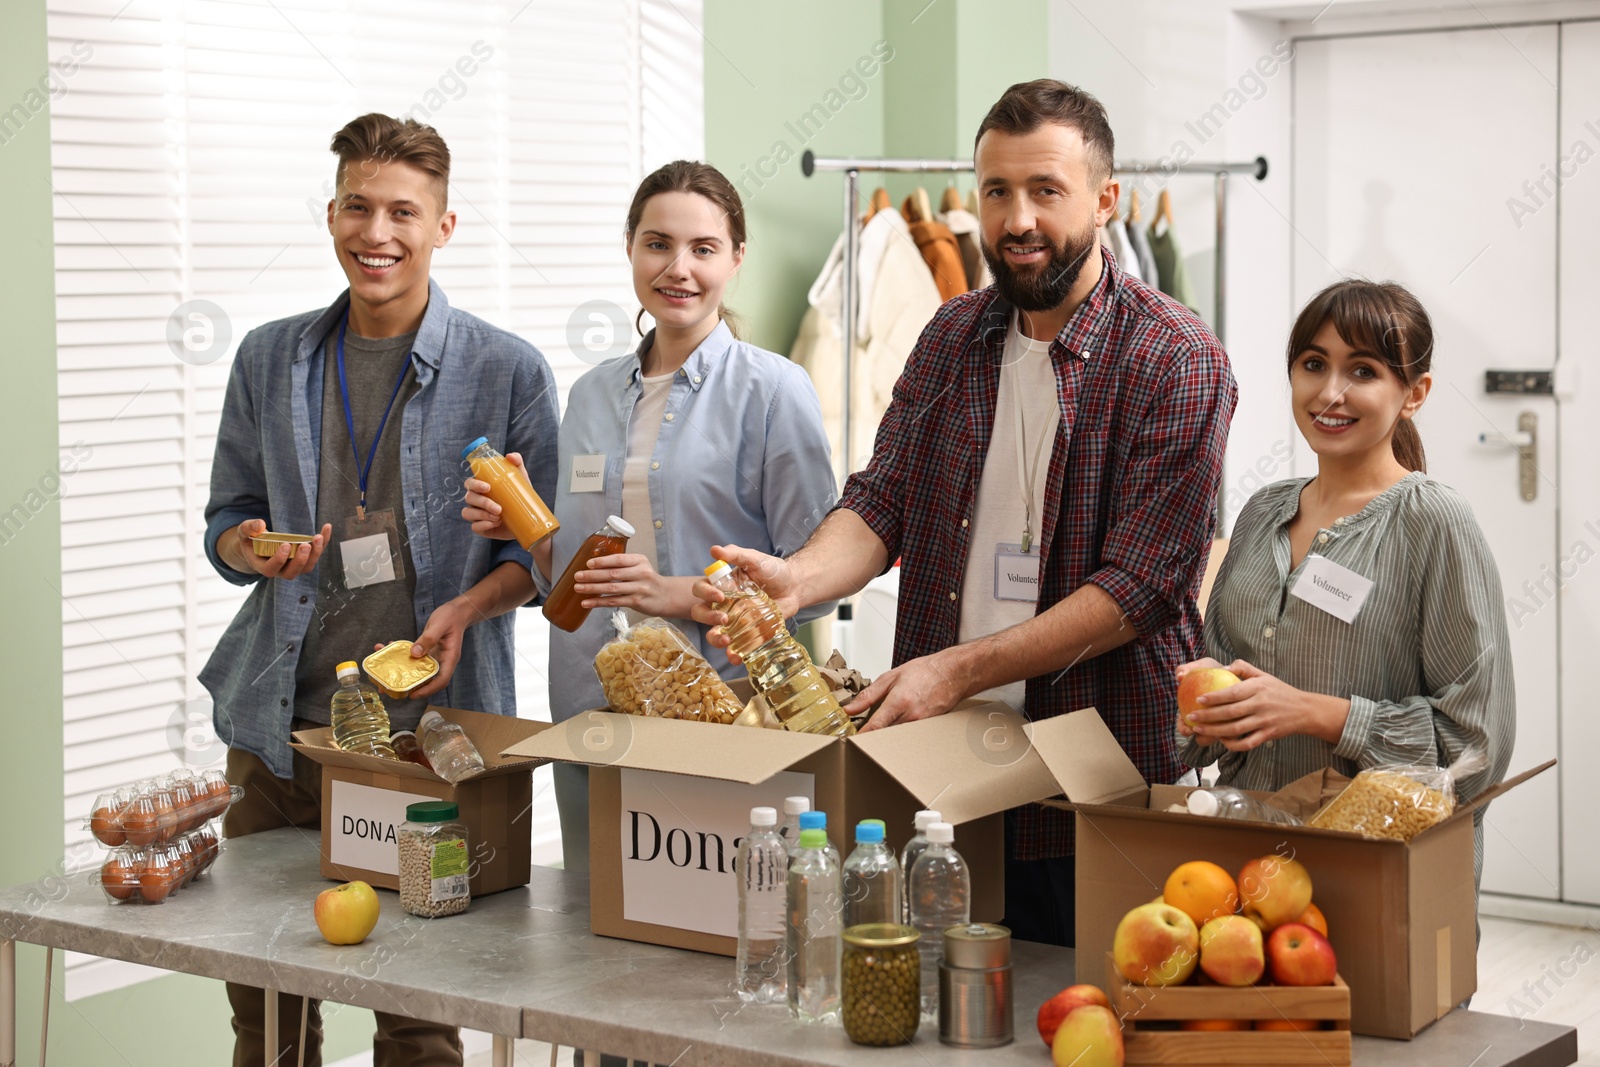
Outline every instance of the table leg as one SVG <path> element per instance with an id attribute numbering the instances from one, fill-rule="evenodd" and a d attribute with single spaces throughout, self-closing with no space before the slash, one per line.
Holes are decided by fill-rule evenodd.
<path id="1" fill-rule="evenodd" d="M 14 1067 L 16 1059 L 16 1025 L 15 1006 L 16 996 L 15 941 L 3 939 L 0 943 L 0 1067 Z"/>
<path id="2" fill-rule="evenodd" d="M 263 1046 L 264 1052 L 264 1067 L 277 1067 L 281 1053 L 279 1031 L 278 992 L 270 987 L 264 990 L 265 997 L 263 1022 L 264 1038 Z"/>
<path id="3" fill-rule="evenodd" d="M 491 1059 L 492 1067 L 513 1067 L 514 1058 L 513 1039 L 495 1033 L 492 1037 L 492 1054 Z"/>

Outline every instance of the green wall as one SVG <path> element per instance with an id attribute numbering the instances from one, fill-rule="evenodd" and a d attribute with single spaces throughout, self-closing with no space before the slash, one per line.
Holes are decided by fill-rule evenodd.
<path id="1" fill-rule="evenodd" d="M 798 157 L 807 146 L 825 155 L 969 158 L 976 126 L 1004 87 L 1047 74 L 1047 3 L 1043 0 L 980 3 L 975 0 L 823 0 L 803 6 L 750 3 L 746 0 L 707 0 L 705 7 L 706 158 L 729 175 L 745 196 L 750 237 L 747 259 L 728 304 L 744 317 L 748 340 L 786 354 L 795 336 L 809 289 L 841 229 L 843 176 L 835 172 L 802 177 Z M 936 207 L 947 177 L 885 177 L 862 173 L 863 196 L 882 183 L 897 202 L 920 182 L 928 189 Z M 887 54 L 853 99 L 840 85 L 859 61 Z M 841 104 L 820 130 L 796 127 L 792 120 L 817 105 Z M 963 192 L 972 182 L 965 174 L 956 181 Z"/>
<path id="2" fill-rule="evenodd" d="M 0 112 L 20 103 L 31 112 L 25 124 L 0 130 L 0 199 L 7 211 L 7 254 L 0 257 L 0 320 L 6 324 L 6 402 L 0 426 L 0 516 L 14 516 L 0 531 L 0 643 L 8 663 L 4 743 L 6 773 L 0 774 L 0 810 L 5 811 L 4 849 L 0 849 L 0 886 L 31 882 L 60 873 L 63 852 L 61 799 L 63 778 L 61 557 L 59 501 L 53 494 L 59 462 L 54 268 L 49 113 L 30 95 L 47 68 L 45 0 L 9 0 L 0 37 Z M 116 1064 L 120 1067 L 169 1067 L 174 1063 L 227 1063 L 234 1042 L 222 983 L 179 974 L 69 1003 L 61 996 L 63 957 L 54 960 L 48 1062 L 67 1065 Z M 18 944 L 17 1062 L 32 1063 L 38 1049 L 45 956 L 42 948 Z M 328 1018 L 325 1059 L 330 1062 L 370 1047 L 372 1013 L 343 1007 Z M 181 1057 L 175 1061 L 172 1034 L 180 1034 Z M 27 510 L 26 522 L 17 522 L 17 505 Z"/>

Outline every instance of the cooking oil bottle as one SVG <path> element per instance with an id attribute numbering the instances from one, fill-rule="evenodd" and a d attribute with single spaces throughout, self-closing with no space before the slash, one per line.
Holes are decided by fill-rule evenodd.
<path id="1" fill-rule="evenodd" d="M 339 686 L 331 700 L 331 723 L 335 745 L 341 750 L 393 759 L 397 757 L 390 741 L 390 722 L 380 696 L 372 685 L 361 680 L 358 665 L 351 660 L 338 664 L 336 669 Z"/>
<path id="2" fill-rule="evenodd" d="M 789 633 L 781 612 L 765 592 L 742 571 L 719 561 L 704 569 L 709 582 L 726 598 L 718 605 L 730 620 L 722 629 L 730 640 L 730 649 L 740 656 L 756 689 L 762 694 L 787 730 L 847 737 L 856 731 L 802 645 Z"/>

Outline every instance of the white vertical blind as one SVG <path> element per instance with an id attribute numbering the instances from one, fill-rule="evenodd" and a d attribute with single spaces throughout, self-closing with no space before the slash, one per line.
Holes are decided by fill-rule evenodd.
<path id="1" fill-rule="evenodd" d="M 628 200 L 643 172 L 670 158 L 703 156 L 702 44 L 699 0 L 482 0 L 466 6 L 395 0 L 49 0 L 50 56 L 78 63 L 52 99 L 61 451 L 79 466 L 62 487 L 64 834 L 69 867 L 92 860 L 80 822 L 97 793 L 186 764 L 221 766 L 221 747 L 207 747 L 211 706 L 195 677 L 245 595 L 212 572 L 200 543 L 216 425 L 232 356 L 241 337 L 264 322 L 326 305 L 345 287 L 324 221 L 336 161 L 326 148 L 335 129 L 367 110 L 412 116 L 439 129 L 452 150 L 451 208 L 459 214 L 458 232 L 432 265 L 451 302 L 528 339 L 550 360 L 562 394 L 588 366 L 568 345 L 568 322 L 577 306 L 597 298 L 635 309 L 620 233 Z M 522 611 L 517 622 L 517 699 L 522 716 L 547 718 L 547 627 L 538 612 Z M 214 360 L 180 359 L 168 342 L 169 316 L 195 298 L 216 304 L 230 339 Z M 549 771 L 536 774 L 535 862 L 560 857 Z M 124 984 L 132 973 L 71 959 L 73 997 Z"/>

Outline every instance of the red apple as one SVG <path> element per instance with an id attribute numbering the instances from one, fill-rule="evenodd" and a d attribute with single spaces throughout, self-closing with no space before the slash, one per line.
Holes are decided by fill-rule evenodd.
<path id="1" fill-rule="evenodd" d="M 324 891 L 317 896 L 314 906 L 315 920 L 320 932 L 329 943 L 337 945 L 359 944 L 376 926 L 379 916 L 379 901 L 373 888 L 363 881 L 353 881 Z"/>
<path id="2" fill-rule="evenodd" d="M 1269 930 L 1298 919 L 1311 903 L 1313 892 L 1311 877 L 1305 867 L 1295 859 L 1282 857 L 1274 854 L 1251 860 L 1241 869 L 1237 882 L 1243 913 L 1259 915 Z"/>
<path id="3" fill-rule="evenodd" d="M 1263 976 L 1266 964 L 1261 931 L 1253 921 L 1241 915 L 1226 915 L 1209 920 L 1200 930 L 1200 969 L 1213 981 L 1220 985 L 1240 987 L 1252 985 Z"/>
<path id="4" fill-rule="evenodd" d="M 1203 694 L 1229 687 L 1240 683 L 1241 679 L 1231 672 L 1222 668 L 1201 668 L 1188 671 L 1178 683 L 1177 699 L 1180 715 L 1186 724 L 1193 725 L 1189 717 L 1192 712 L 1202 707 L 1197 698 Z"/>
<path id="5" fill-rule="evenodd" d="M 1091 1004 L 1078 1007 L 1068 1014 L 1057 1031 L 1052 1046 L 1052 1061 L 1055 1067 L 1124 1067 L 1123 1037 L 1117 1016 L 1107 1007 Z"/>
<path id="6" fill-rule="evenodd" d="M 1132 909 L 1120 921 L 1114 935 L 1113 948 L 1114 961 L 1120 974 L 1129 981 L 1150 986 L 1163 986 L 1180 984 L 1189 978 L 1198 962 L 1199 934 L 1192 919 L 1181 910 L 1163 903 L 1150 903 Z"/>
<path id="7" fill-rule="evenodd" d="M 1304 986 L 1318 986 L 1332 984 L 1338 971 L 1335 953 L 1326 938 L 1309 926 L 1299 923 L 1287 923 L 1274 929 L 1268 939 L 1267 951 L 1271 964 L 1274 982 L 1281 985 Z"/>
<path id="8" fill-rule="evenodd" d="M 1075 1008 L 1091 1004 L 1109 1008 L 1109 1001 L 1105 993 L 1095 986 L 1087 984 L 1078 984 L 1066 988 L 1049 999 L 1040 1007 L 1037 1018 L 1038 1031 L 1047 1046 L 1052 1046 L 1055 1035 L 1063 1019 Z"/>

